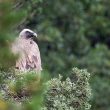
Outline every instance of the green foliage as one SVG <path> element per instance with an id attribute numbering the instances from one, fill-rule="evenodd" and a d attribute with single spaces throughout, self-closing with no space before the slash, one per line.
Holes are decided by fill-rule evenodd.
<path id="1" fill-rule="evenodd" d="M 18 11 L 17 9 L 15 4 L 17 4 L 12 0 L 1 0 L 0 3 L 0 110 L 18 110 L 22 109 L 27 110 L 36 110 L 36 109 L 40 110 L 43 99 L 42 96 L 43 89 L 42 85 L 43 84 L 38 84 L 37 80 L 35 72 L 33 74 L 33 72 L 27 75 L 19 76 L 19 75 L 17 72 L 16 74 L 9 72 L 11 73 L 8 73 L 10 69 L 12 72 L 12 68 L 10 68 L 14 65 L 15 67 L 15 63 L 16 57 L 10 52 L 11 44 L 14 39 L 14 37 L 16 33 L 16 27 L 21 19 L 26 13 L 25 10 L 19 9 Z M 28 98 L 28 97 L 31 93 L 32 94 L 34 95 L 30 97 L 30 101 Z M 23 105 L 23 109 L 21 103 L 21 101 Z M 8 71 L 8 72 L 5 71 L 9 70 Z M 39 85 L 41 86 L 39 87 L 38 85 Z M 35 79 L 36 77 L 36 81 Z M 3 72 L 4 71 L 6 72 Z M 33 75 L 30 75 L 31 74 Z"/>
<path id="2" fill-rule="evenodd" d="M 67 77 L 66 80 L 61 79 L 63 78 L 63 77 L 59 75 L 59 78 L 54 78 L 50 80 L 47 82 L 42 82 L 43 80 L 40 81 L 36 78 L 39 78 L 39 74 L 38 76 L 34 71 L 31 71 L 27 73 L 11 74 L 13 73 L 5 73 L 1 72 L 0 77 L 3 77 L 2 82 L 0 85 L 0 94 L 2 95 L 0 98 L 1 98 L 9 103 L 7 106 L 13 110 L 41 110 L 39 109 L 46 110 L 89 110 L 91 106 L 90 106 L 89 102 L 91 97 L 91 89 L 89 83 L 90 73 L 89 73 L 85 70 L 81 70 L 77 68 L 73 68 L 71 72 L 70 77 Z M 0 107 L 1 109 L 1 105 Z"/>
<path id="3" fill-rule="evenodd" d="M 12 110 L 16 109 L 17 110 L 36 110 L 36 109 L 40 110 L 43 105 L 42 110 L 88 110 L 90 109 L 90 105 L 89 103 L 91 96 L 91 89 L 89 83 L 90 74 L 85 70 L 81 70 L 77 68 L 73 68 L 71 72 L 70 77 L 66 78 L 65 82 L 61 79 L 64 77 L 60 76 L 58 77 L 60 78 L 54 78 L 47 82 L 40 82 L 37 80 L 38 76 L 37 74 L 32 71 L 27 74 L 26 72 L 25 74 L 23 73 L 15 74 L 9 73 L 1 72 L 0 77 L 5 77 L 2 79 L 2 83 L 0 85 L 0 94 L 4 100 L 8 102 Z M 8 75 L 7 76 L 7 77 L 4 76 Z M 44 102 L 43 100 L 44 98 Z"/>
<path id="4" fill-rule="evenodd" d="M 83 58 L 79 63 L 81 68 L 86 67 L 89 69 L 87 70 L 92 72 L 92 77 L 91 81 L 92 89 L 94 91 L 92 91 L 94 95 L 93 94 L 92 108 L 93 106 L 92 110 L 98 110 L 96 109 L 102 110 L 104 109 L 109 110 L 110 108 L 110 104 L 109 102 L 110 98 L 108 96 L 110 91 L 109 87 L 110 83 L 109 77 L 110 79 L 110 52 L 108 48 L 104 45 L 97 45 L 96 48 L 92 49 L 87 56 L 83 57 Z M 106 93 L 105 91 L 106 89 Z"/>
<path id="5" fill-rule="evenodd" d="M 1 0 L 0 3 L 0 70 L 2 70 L 6 71 L 6 69 L 10 68 L 15 62 L 16 57 L 10 52 L 11 44 L 12 40 L 13 42 L 14 36 L 15 31 L 13 30 L 17 24 L 18 22 L 19 21 L 20 21 L 24 14 L 23 14 L 22 10 L 16 12 L 13 8 L 13 6 L 14 2 L 12 1 L 7 1 Z"/>
<path id="6" fill-rule="evenodd" d="M 109 103 L 110 97 L 108 97 L 108 95 L 110 92 L 110 87 L 109 89 L 110 81 L 109 79 L 108 81 L 106 77 L 101 77 L 97 76 L 93 78 L 92 81 L 92 90 L 95 90 L 93 91 L 92 92 L 94 99 L 91 104 L 93 106 L 92 109 L 92 110 L 96 110 L 97 107 L 99 110 L 109 110 L 109 105 L 110 107 Z"/>
<path id="7" fill-rule="evenodd" d="M 44 83 L 46 82 L 44 82 L 39 80 L 39 74 L 33 71 L 29 71 L 31 72 L 20 73 L 22 72 L 18 73 L 6 73 L 1 72 L 0 76 L 2 79 L 2 83 L 0 85 L 0 101 L 1 99 L 8 103 L 8 109 L 5 110 L 8 110 L 36 110 L 36 109 L 40 110 L 43 103 L 43 98 L 44 88 L 45 88 L 43 84 Z M 0 104 L 0 108 L 1 110 L 1 106 Z"/>
<path id="8" fill-rule="evenodd" d="M 92 49 L 85 58 L 84 56 L 80 62 L 79 62 L 82 68 L 85 67 L 87 67 L 90 72 L 91 70 L 93 74 L 98 74 L 99 76 L 104 75 L 104 77 L 109 76 L 110 74 L 110 67 L 109 69 L 110 65 L 110 61 L 109 63 L 110 59 L 110 52 L 108 48 L 104 45 L 97 45 L 96 48 Z"/>
<path id="9" fill-rule="evenodd" d="M 9 39 L 8 35 L 12 35 L 7 31 L 10 31 L 12 22 L 17 19 L 18 11 L 22 9 L 26 15 L 22 21 L 17 25 L 18 29 L 27 28 L 25 27 L 32 28 L 38 33 L 38 42 L 40 49 L 42 58 L 43 68 L 50 72 L 54 76 L 60 73 L 64 76 L 64 75 L 68 76 L 69 70 L 74 66 L 81 68 L 87 68 L 90 73 L 92 73 L 92 77 L 91 82 L 93 90 L 94 95 L 92 103 L 92 110 L 109 110 L 110 108 L 109 90 L 110 80 L 109 82 L 110 76 L 110 55 L 109 51 L 110 45 L 110 19 L 109 21 L 110 15 L 110 0 L 16 0 L 15 10 L 15 15 L 11 10 L 12 13 L 8 15 L 10 8 L 6 8 L 9 6 L 0 5 L 0 12 L 6 13 L 2 17 L 0 13 L 1 20 L 0 23 L 0 64 L 7 63 L 7 65 L 11 65 L 12 60 L 8 61 L 10 63 L 6 62 L 10 58 L 6 59 L 7 51 L 2 51 L 8 49 L 3 49 L 4 46 L 7 47 L 7 43 L 5 39 Z M 9 17 L 10 15 L 14 15 L 15 16 Z M 1 54 L 5 52 L 5 55 Z M 13 28 L 12 31 L 13 33 Z M 4 61 L 5 58 L 5 62 Z"/>
<path id="10" fill-rule="evenodd" d="M 92 103 L 93 103 L 92 108 L 92 110 L 103 110 L 102 104 L 104 107 L 104 109 L 109 110 L 110 108 L 110 100 L 108 96 L 109 96 L 109 89 L 108 90 L 107 88 L 105 93 L 103 89 L 103 84 L 105 84 L 106 88 L 109 87 L 110 83 L 109 78 L 110 80 L 110 55 L 109 51 L 110 45 L 110 12 L 109 13 L 110 7 L 110 1 L 108 0 L 44 0 L 38 5 L 34 5 L 34 9 L 32 4 L 31 4 L 32 9 L 36 11 L 39 6 L 42 10 L 41 12 L 37 11 L 31 18 L 29 14 L 27 15 L 30 19 L 26 19 L 23 24 L 26 27 L 32 28 L 38 32 L 39 45 L 41 52 L 42 59 L 44 68 L 48 70 L 48 71 L 52 73 L 52 76 L 54 76 L 58 73 L 62 73 L 62 75 L 65 75 L 65 73 L 69 73 L 68 71 L 74 66 L 81 68 L 87 68 L 90 73 L 92 73 L 92 77 L 91 82 L 93 89 L 94 95 Z M 98 82 L 100 79 L 100 88 Z M 99 91 L 95 89 L 99 87 Z M 105 78 L 106 82 L 102 79 Z"/>
<path id="11" fill-rule="evenodd" d="M 42 109 L 45 110 L 89 110 L 90 108 L 90 106 L 88 102 L 89 102 L 91 95 L 91 90 L 88 82 L 90 77 L 90 74 L 85 70 L 80 70 L 77 68 L 73 68 L 72 72 L 70 76 L 70 79 L 69 77 L 64 81 L 62 80 L 62 76 L 59 76 L 59 78 L 54 78 L 49 81 L 48 80 L 47 86 L 48 84 L 48 88 L 45 94 L 44 105 L 46 106 Z"/>

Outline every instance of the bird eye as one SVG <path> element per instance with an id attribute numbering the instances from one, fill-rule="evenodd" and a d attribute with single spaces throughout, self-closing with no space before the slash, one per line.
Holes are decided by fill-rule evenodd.
<path id="1" fill-rule="evenodd" d="M 25 34 L 26 34 L 26 38 L 29 38 L 33 37 L 33 33 L 32 33 L 28 31 L 26 31 Z"/>

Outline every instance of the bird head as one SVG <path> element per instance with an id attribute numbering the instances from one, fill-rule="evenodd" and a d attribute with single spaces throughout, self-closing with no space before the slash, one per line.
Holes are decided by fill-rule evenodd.
<path id="1" fill-rule="evenodd" d="M 21 37 L 25 39 L 36 39 L 37 38 L 37 34 L 31 30 L 29 29 L 23 29 L 20 33 L 19 37 Z"/>

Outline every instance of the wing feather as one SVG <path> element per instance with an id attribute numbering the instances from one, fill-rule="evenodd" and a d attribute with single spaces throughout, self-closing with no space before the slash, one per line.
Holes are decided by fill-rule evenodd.
<path id="1" fill-rule="evenodd" d="M 17 68 L 22 71 L 29 70 L 36 70 L 38 72 L 42 70 L 41 63 L 40 52 L 38 46 L 33 40 L 29 39 L 30 40 L 24 39 L 19 38 L 19 40 L 18 38 L 14 44 L 13 43 L 12 49 L 13 53 L 18 54 L 19 54 L 19 57 L 17 61 L 16 62 L 16 68 Z"/>

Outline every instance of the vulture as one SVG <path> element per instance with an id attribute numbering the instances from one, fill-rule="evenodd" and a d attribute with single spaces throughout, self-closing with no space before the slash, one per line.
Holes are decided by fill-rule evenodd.
<path id="1" fill-rule="evenodd" d="M 12 45 L 11 49 L 13 54 L 18 55 L 18 59 L 16 61 L 15 68 L 18 70 L 23 72 L 33 70 L 37 72 L 41 72 L 42 69 L 41 64 L 41 60 L 39 48 L 36 42 L 35 41 L 36 37 L 37 39 L 37 34 L 31 30 L 29 29 L 23 29 L 20 33 L 19 35 L 12 44 Z"/>

